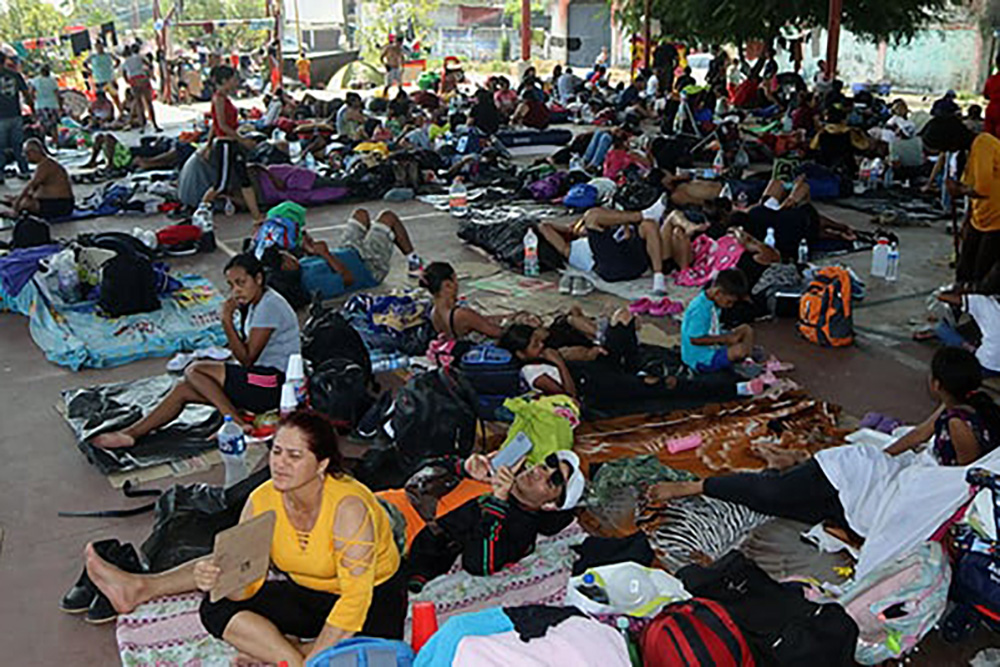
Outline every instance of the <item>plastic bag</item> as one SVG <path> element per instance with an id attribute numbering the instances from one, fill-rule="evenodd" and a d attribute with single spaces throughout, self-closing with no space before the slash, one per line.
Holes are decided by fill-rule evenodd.
<path id="1" fill-rule="evenodd" d="M 681 581 L 662 570 L 649 568 L 630 561 L 587 569 L 582 575 L 570 578 L 565 601 L 567 606 L 575 606 L 586 613 L 597 614 L 625 614 L 637 617 L 654 617 L 666 605 L 691 598 Z"/>

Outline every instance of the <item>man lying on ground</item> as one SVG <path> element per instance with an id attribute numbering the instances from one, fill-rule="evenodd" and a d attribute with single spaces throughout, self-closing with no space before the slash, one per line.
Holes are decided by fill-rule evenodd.
<path id="1" fill-rule="evenodd" d="M 30 138 L 24 142 L 24 154 L 28 161 L 36 166 L 33 176 L 19 195 L 13 198 L 5 198 L 4 203 L 14 216 L 27 212 L 50 220 L 72 215 L 74 208 L 74 198 L 71 181 L 65 168 L 49 156 L 41 140 L 36 138 Z"/>

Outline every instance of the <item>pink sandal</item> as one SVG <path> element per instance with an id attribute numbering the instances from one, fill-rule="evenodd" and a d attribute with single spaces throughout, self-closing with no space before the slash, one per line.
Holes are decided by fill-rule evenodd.
<path id="1" fill-rule="evenodd" d="M 650 313 L 652 307 L 654 306 L 655 302 L 645 296 L 630 303 L 628 307 L 629 312 L 634 315 Z"/>
<path id="2" fill-rule="evenodd" d="M 649 315 L 656 317 L 663 317 L 678 314 L 683 312 L 684 308 L 681 303 L 672 301 L 669 297 L 664 298 L 651 304 L 648 311 Z"/>

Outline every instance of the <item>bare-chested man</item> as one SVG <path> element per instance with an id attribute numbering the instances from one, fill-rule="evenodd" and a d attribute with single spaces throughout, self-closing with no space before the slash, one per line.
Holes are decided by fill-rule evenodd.
<path id="1" fill-rule="evenodd" d="M 388 43 L 382 50 L 380 59 L 382 63 L 386 68 L 386 83 L 384 91 L 384 97 L 389 98 L 389 89 L 394 85 L 402 90 L 402 75 L 404 60 L 404 56 L 401 44 L 394 35 L 389 35 Z"/>
<path id="2" fill-rule="evenodd" d="M 72 215 L 74 208 L 74 197 L 70 179 L 66 169 L 48 155 L 41 141 L 36 138 L 30 138 L 24 142 L 24 153 L 28 161 L 36 166 L 33 177 L 18 196 L 14 198 L 6 198 L 4 202 L 12 211 L 15 216 L 25 211 L 47 219 L 54 219 Z"/>

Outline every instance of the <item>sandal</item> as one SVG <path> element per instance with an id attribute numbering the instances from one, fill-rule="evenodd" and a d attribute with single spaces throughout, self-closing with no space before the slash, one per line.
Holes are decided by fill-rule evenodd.
<path id="1" fill-rule="evenodd" d="M 651 309 L 655 303 L 655 302 L 645 296 L 630 303 L 628 307 L 630 313 L 634 315 L 643 314 L 649 314 Z"/>

